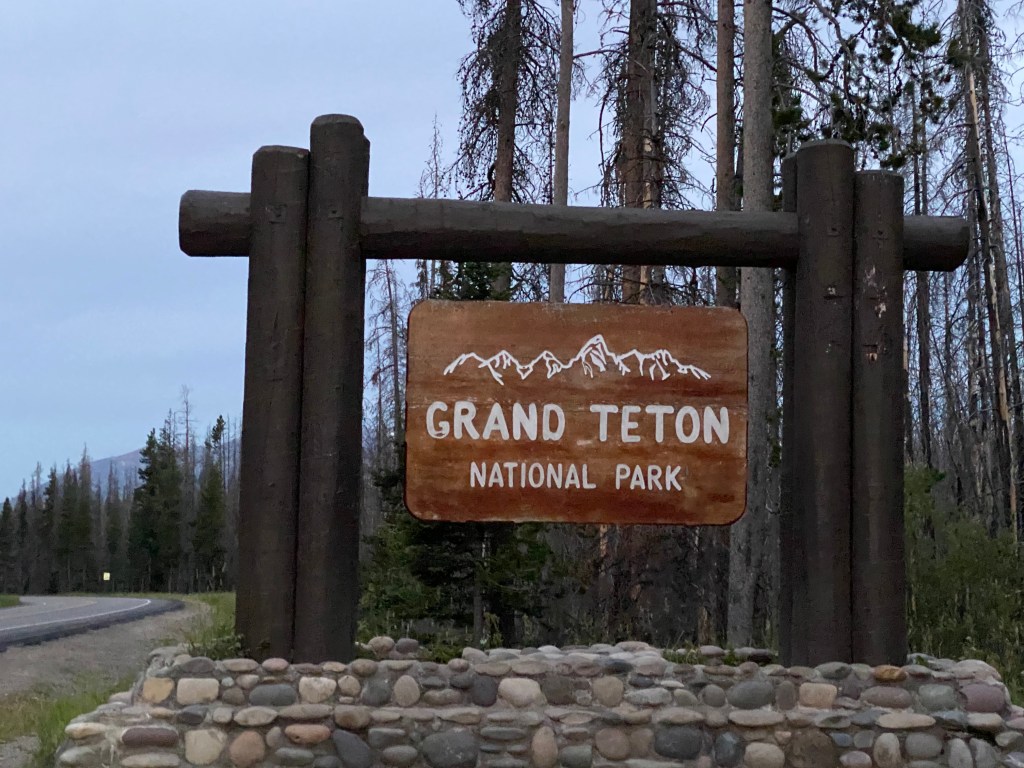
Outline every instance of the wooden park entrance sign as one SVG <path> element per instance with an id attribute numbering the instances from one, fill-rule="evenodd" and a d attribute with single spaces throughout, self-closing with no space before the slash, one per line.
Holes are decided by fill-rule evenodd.
<path id="1" fill-rule="evenodd" d="M 406 433 L 407 454 L 406 503 L 413 515 L 432 520 L 534 520 L 548 522 L 719 524 L 734 522 L 744 511 L 746 484 L 747 337 L 744 317 L 733 309 L 430 301 L 416 305 L 410 316 Z"/>
<path id="2" fill-rule="evenodd" d="M 372 258 L 549 263 L 719 265 L 784 269 L 784 286 L 781 649 L 784 664 L 832 661 L 902 662 L 906 652 L 905 575 L 903 540 L 903 270 L 954 270 L 968 254 L 968 227 L 961 218 L 903 217 L 903 178 L 889 172 L 855 172 L 853 149 L 840 141 L 810 142 L 783 162 L 783 212 L 753 213 L 611 209 L 368 197 L 369 146 L 357 119 L 325 115 L 312 123 L 310 150 L 266 146 L 254 154 L 251 193 L 188 192 L 182 198 L 179 227 L 181 249 L 190 256 L 249 256 L 248 310 L 242 444 L 237 627 L 252 654 L 313 662 L 353 658 L 358 599 L 358 558 L 361 481 L 365 261 Z M 674 420 L 686 402 L 613 399 L 605 394 L 608 436 L 649 438 L 648 404 L 665 405 L 664 440 L 676 437 Z M 604 335 L 610 353 L 635 346 L 615 319 L 582 339 L 560 338 L 551 355 L 566 364 L 592 336 Z M 668 329 L 650 344 L 715 377 L 718 363 L 690 360 L 692 338 L 671 338 Z M 720 412 L 709 422 L 695 398 L 693 408 L 703 423 L 687 450 L 713 449 L 725 422 Z M 410 478 L 410 504 L 428 512 L 430 492 L 419 473 Z M 625 440 L 622 463 L 652 465 L 661 460 L 655 439 L 650 461 Z M 431 462 L 430 445 L 409 431 L 411 458 Z M 454 345 L 445 339 L 446 354 L 492 356 L 500 351 Z M 425 389 L 409 409 L 424 408 L 436 369 L 423 369 Z M 434 433 L 457 429 L 437 408 Z M 463 412 L 462 432 L 487 429 Z M 521 433 L 532 428 L 528 406 L 519 416 Z M 735 516 L 735 506 L 722 502 L 720 522 Z M 455 388 L 430 401 L 457 403 Z M 682 435 L 693 436 L 694 415 L 683 421 Z M 416 358 L 412 358 L 410 392 L 416 395 Z M 687 515 L 685 503 L 673 511 L 675 522 Z M 540 334 L 537 355 L 553 342 Z M 614 476 L 601 469 L 600 482 L 614 484 Z M 456 364 L 452 382 L 470 371 Z M 530 403 L 561 403 L 537 394 Z M 742 394 L 734 382 L 721 396 Z M 738 459 L 722 451 L 723 467 Z M 605 464 L 615 455 L 594 450 Z M 737 433 L 730 420 L 730 451 Z"/>

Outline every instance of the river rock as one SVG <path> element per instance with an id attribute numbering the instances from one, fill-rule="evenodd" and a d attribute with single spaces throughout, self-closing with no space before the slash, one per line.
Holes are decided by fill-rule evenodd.
<path id="1" fill-rule="evenodd" d="M 594 696 L 601 705 L 609 708 L 617 706 L 621 703 L 624 692 L 624 684 L 622 680 L 616 677 L 606 676 L 595 678 L 592 682 L 592 691 Z"/>
<path id="2" fill-rule="evenodd" d="M 266 752 L 265 744 L 261 735 L 255 731 L 245 731 L 237 736 L 231 743 L 228 749 L 228 756 L 235 768 L 250 768 L 264 759 Z"/>
<path id="3" fill-rule="evenodd" d="M 924 760 L 934 758 L 941 754 L 943 746 L 942 739 L 931 733 L 923 733 L 915 732 L 907 735 L 904 747 L 908 757 L 914 760 Z"/>
<path id="4" fill-rule="evenodd" d="M 980 683 L 976 683 L 965 686 L 960 690 L 966 699 L 966 708 L 969 712 L 1000 713 L 1006 708 L 1008 702 L 1005 688 L 1001 685 L 991 685 Z"/>
<path id="5" fill-rule="evenodd" d="M 278 707 L 296 703 L 297 699 L 296 691 L 291 685 L 283 684 L 265 684 L 254 687 L 249 695 L 249 703 L 255 706 Z"/>
<path id="6" fill-rule="evenodd" d="M 904 762 L 901 753 L 899 741 L 895 734 L 889 733 L 884 733 L 877 738 L 874 745 L 873 752 L 874 761 L 879 768 L 902 768 Z"/>
<path id="7" fill-rule="evenodd" d="M 727 693 L 727 701 L 733 706 L 739 709 L 751 710 L 770 705 L 774 700 L 774 688 L 771 683 L 764 681 L 745 681 L 732 686 Z"/>
<path id="8" fill-rule="evenodd" d="M 185 745 L 185 759 L 190 763 L 201 766 L 211 765 L 218 760 L 227 742 L 227 734 L 220 729 L 200 729 L 187 731 L 184 735 Z"/>
<path id="9" fill-rule="evenodd" d="M 356 735 L 342 730 L 335 730 L 332 735 L 332 739 L 341 762 L 345 768 L 370 768 L 373 761 L 373 755 L 368 745 Z"/>
<path id="10" fill-rule="evenodd" d="M 888 708 L 897 709 L 909 708 L 913 702 L 912 694 L 904 688 L 885 686 L 876 686 L 867 689 L 861 695 L 860 699 L 872 705 Z"/>
<path id="11" fill-rule="evenodd" d="M 819 683 L 807 682 L 800 685 L 799 692 L 799 701 L 802 706 L 820 709 L 830 709 L 835 701 L 838 694 L 838 690 L 836 686 L 828 683 Z"/>
<path id="12" fill-rule="evenodd" d="M 715 763 L 723 768 L 733 768 L 738 765 L 743 758 L 745 747 L 744 741 L 735 733 L 727 731 L 718 735 L 714 742 L 713 753 Z"/>
<path id="13" fill-rule="evenodd" d="M 653 748 L 658 755 L 679 760 L 688 760 L 696 758 L 700 752 L 703 738 L 701 730 L 691 726 L 664 726 L 655 730 Z"/>
<path id="14" fill-rule="evenodd" d="M 459 729 L 431 734 L 424 739 L 421 746 L 421 751 L 426 761 L 431 768 L 476 768 L 479 751 L 479 746 L 476 738 L 471 731 Z"/>
<path id="15" fill-rule="evenodd" d="M 744 762 L 748 768 L 783 768 L 785 761 L 785 755 L 779 747 L 773 744 L 756 742 L 747 745 Z"/>
<path id="16" fill-rule="evenodd" d="M 553 729 L 547 725 L 537 729 L 531 741 L 530 750 L 531 761 L 536 768 L 554 768 L 558 760 L 558 747 Z"/>

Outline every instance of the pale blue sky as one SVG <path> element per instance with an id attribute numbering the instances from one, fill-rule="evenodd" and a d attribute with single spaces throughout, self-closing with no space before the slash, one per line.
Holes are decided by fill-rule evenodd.
<path id="1" fill-rule="evenodd" d="M 189 259 L 178 251 L 176 230 L 178 197 L 188 188 L 247 191 L 252 153 L 262 144 L 308 145 L 308 125 L 316 115 L 341 111 L 359 116 L 371 141 L 371 195 L 413 196 L 428 153 L 434 115 L 441 121 L 452 149 L 459 113 L 458 63 L 470 46 L 468 25 L 455 0 L 328 1 L 208 0 L 33 0 L 27 4 L 1 0 L 4 19 L 0 27 L 0 275 L 0 497 L 15 491 L 36 465 L 77 459 L 85 444 L 94 459 L 137 449 L 189 386 L 197 424 L 203 428 L 220 413 L 237 418 L 241 412 L 247 266 L 244 259 Z M 573 125 L 580 145 L 596 126 L 590 116 Z M 579 166 L 592 179 L 596 158 L 588 157 Z"/>

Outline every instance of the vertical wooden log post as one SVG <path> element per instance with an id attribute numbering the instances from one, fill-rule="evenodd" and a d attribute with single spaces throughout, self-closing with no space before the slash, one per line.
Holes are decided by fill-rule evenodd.
<path id="1" fill-rule="evenodd" d="M 260 660 L 270 656 L 291 657 L 295 599 L 294 593 L 296 528 L 299 492 L 299 459 L 303 356 L 303 332 L 308 176 L 308 151 L 285 147 L 264 147 L 255 153 L 252 166 L 251 223 L 240 489 L 239 547 L 236 631 L 241 635 L 250 654 Z"/>
<path id="2" fill-rule="evenodd" d="M 850 145 L 836 140 L 806 143 L 798 152 L 797 171 L 799 246 L 795 294 L 793 416 L 795 482 L 793 492 L 794 516 L 803 526 L 807 576 L 805 637 L 806 657 L 795 661 L 813 665 L 832 660 L 851 661 L 850 546 L 852 275 L 853 254 L 854 154 Z"/>
<path id="3" fill-rule="evenodd" d="M 792 659 L 806 657 L 806 573 L 802 535 L 805 527 L 796 519 L 793 501 L 794 465 L 793 383 L 794 373 L 795 286 L 796 277 L 795 269 L 786 267 L 783 271 L 782 307 L 783 360 L 782 391 L 782 456 L 780 472 L 780 607 L 780 654 L 784 664 L 790 665 Z M 787 212 L 795 212 L 797 208 L 797 159 L 794 153 L 782 160 L 782 209 Z"/>
<path id="4" fill-rule="evenodd" d="M 856 196 L 853 333 L 852 455 L 852 650 L 854 659 L 871 664 L 904 664 L 907 652 L 903 504 L 903 437 L 905 377 L 902 364 L 903 344 L 903 179 L 893 172 L 861 172 L 856 175 Z"/>
<path id="5" fill-rule="evenodd" d="M 369 147 L 360 122 L 351 116 L 329 115 L 317 118 L 311 126 L 309 202 L 305 307 L 306 314 L 302 411 L 301 480 L 298 526 L 294 658 L 307 662 L 353 659 L 359 592 L 357 581 L 362 460 L 362 419 L 365 268 L 359 245 L 361 207 L 368 180 Z"/>

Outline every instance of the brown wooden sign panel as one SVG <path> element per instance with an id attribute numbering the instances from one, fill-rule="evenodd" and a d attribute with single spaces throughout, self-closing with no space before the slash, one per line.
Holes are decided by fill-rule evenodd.
<path id="1" fill-rule="evenodd" d="M 406 427 L 406 504 L 415 515 L 427 520 L 699 524 L 726 524 L 737 520 L 745 508 L 747 415 L 747 331 L 743 315 L 731 309 L 530 303 L 429 301 L 418 304 L 410 313 Z"/>

